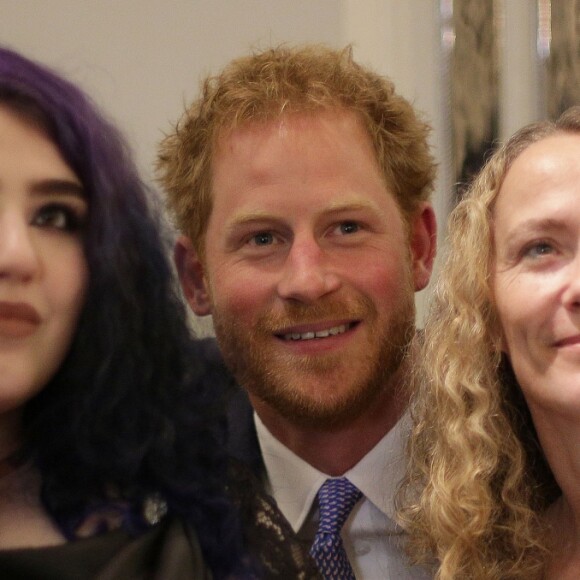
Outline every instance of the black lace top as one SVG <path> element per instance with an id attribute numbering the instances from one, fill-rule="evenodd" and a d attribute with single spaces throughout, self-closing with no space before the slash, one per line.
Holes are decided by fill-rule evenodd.
<path id="1" fill-rule="evenodd" d="M 198 533 L 188 524 L 179 518 L 167 514 L 162 497 L 156 495 L 145 508 L 146 518 L 152 525 L 136 538 L 122 529 L 114 529 L 118 524 L 105 513 L 105 520 L 92 522 L 90 527 L 100 530 L 110 528 L 106 532 L 83 539 L 76 539 L 60 545 L 40 548 L 0 550 L 0 578 L 15 580 L 157 580 L 211 580 L 213 576 L 205 563 L 198 539 Z M 260 580 L 265 579 L 314 580 L 320 577 L 312 560 L 297 539 L 291 527 L 276 507 L 272 499 L 265 495 L 255 477 L 241 465 L 232 468 L 229 495 L 240 511 L 247 559 L 245 572 L 233 576 L 227 580 Z"/>
<path id="2" fill-rule="evenodd" d="M 235 483 L 230 490 L 233 500 L 238 506 L 241 512 L 247 550 L 257 562 L 258 568 L 256 578 L 281 578 L 291 580 L 313 580 L 322 578 L 313 561 L 296 536 L 290 525 L 275 505 L 274 500 L 265 494 L 253 474 L 243 466 L 235 466 L 232 479 Z"/>

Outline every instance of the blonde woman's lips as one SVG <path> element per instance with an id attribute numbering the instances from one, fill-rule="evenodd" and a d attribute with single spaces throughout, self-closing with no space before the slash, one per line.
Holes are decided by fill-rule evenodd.
<path id="1" fill-rule="evenodd" d="M 571 335 L 561 339 L 555 342 L 554 346 L 558 348 L 565 347 L 576 346 L 580 345 L 580 334 L 574 334 L 576 335 Z"/>
<path id="2" fill-rule="evenodd" d="M 41 323 L 41 318 L 36 309 L 27 303 L 19 302 L 8 302 L 4 301 L 0 303 L 0 336 L 13 339 L 24 338 L 33 334 Z"/>

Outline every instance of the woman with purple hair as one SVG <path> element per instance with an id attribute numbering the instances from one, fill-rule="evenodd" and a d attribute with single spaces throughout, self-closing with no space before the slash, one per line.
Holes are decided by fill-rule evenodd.
<path id="1" fill-rule="evenodd" d="M 274 576 L 282 561 L 286 577 L 308 577 L 308 563 L 285 553 L 290 544 L 272 540 L 267 528 L 277 517 L 268 502 L 227 482 L 228 462 L 221 447 L 216 386 L 225 380 L 219 360 L 208 360 L 207 343 L 192 340 L 167 258 L 168 242 L 120 136 L 79 89 L 49 70 L 9 50 L 0 48 L 0 578 L 98 578 L 103 580 L 141 578 L 238 578 Z"/>

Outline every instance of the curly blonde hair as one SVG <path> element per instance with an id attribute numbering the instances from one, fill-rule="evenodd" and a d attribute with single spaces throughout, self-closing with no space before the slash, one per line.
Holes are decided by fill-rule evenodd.
<path id="1" fill-rule="evenodd" d="M 175 128 L 161 143 L 157 164 L 158 176 L 167 194 L 168 207 L 175 220 L 177 228 L 190 237 L 197 252 L 202 255 L 205 232 L 212 208 L 212 160 L 217 140 L 226 131 L 248 122 L 264 122 L 289 113 L 306 112 L 336 108 L 355 112 L 359 115 L 369 133 L 388 188 L 392 191 L 405 217 L 411 216 L 421 202 L 430 199 L 436 169 L 426 140 L 430 127 L 418 118 L 411 105 L 396 92 L 391 81 L 354 63 L 350 46 L 338 51 L 318 45 L 307 45 L 299 48 L 281 47 L 273 48 L 232 61 L 220 74 L 204 81 L 200 97 L 187 109 Z"/>
<path id="2" fill-rule="evenodd" d="M 556 133 L 580 133 L 580 107 L 573 107 L 555 122 L 536 123 L 521 130 L 493 155 L 450 216 L 448 254 L 432 300 L 432 306 L 427 322 L 421 367 L 417 369 L 415 391 L 412 407 L 414 426 L 409 446 L 410 468 L 399 496 L 401 522 L 409 533 L 408 549 L 414 561 L 434 566 L 437 580 L 457 579 L 540 579 L 547 559 L 548 537 L 541 513 L 560 493 L 539 444 L 530 415 L 508 360 L 501 352 L 501 328 L 493 301 L 491 282 L 494 253 L 492 228 L 494 204 L 505 177 L 515 159 L 530 145 Z"/>

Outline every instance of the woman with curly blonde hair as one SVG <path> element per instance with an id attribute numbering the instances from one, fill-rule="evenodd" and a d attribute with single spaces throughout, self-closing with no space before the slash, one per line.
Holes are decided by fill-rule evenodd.
<path id="1" fill-rule="evenodd" d="M 580 277 L 580 107 L 572 107 L 556 123 L 542 122 L 523 128 L 493 155 L 450 217 L 448 257 L 436 289 L 426 331 L 422 369 L 418 371 L 416 393 L 412 409 L 415 424 L 410 444 L 410 468 L 401 495 L 401 518 L 409 533 L 408 549 L 415 561 L 432 564 L 438 579 L 580 578 Z"/>

